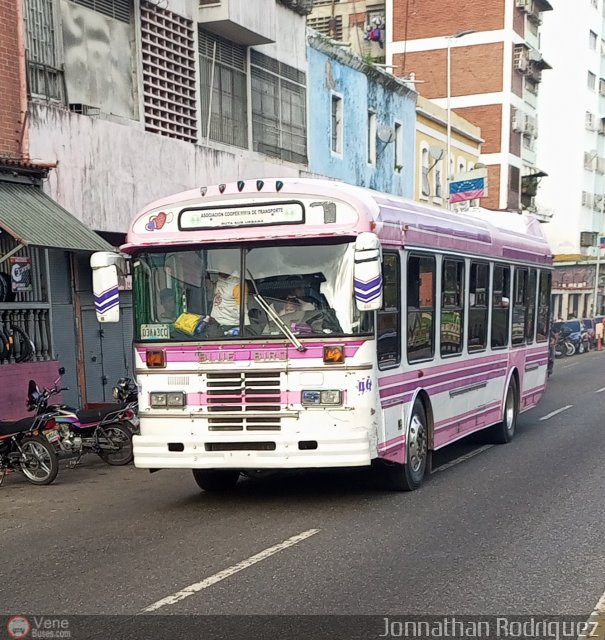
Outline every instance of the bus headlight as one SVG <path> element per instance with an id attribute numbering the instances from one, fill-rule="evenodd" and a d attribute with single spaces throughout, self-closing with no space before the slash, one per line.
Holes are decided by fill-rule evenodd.
<path id="1" fill-rule="evenodd" d="M 181 392 L 168 392 L 167 395 L 167 403 L 168 407 L 184 407 L 186 403 L 184 398 L 186 398 L 185 393 Z"/>
<path id="2" fill-rule="evenodd" d="M 152 392 L 150 395 L 150 406 L 153 408 L 162 408 L 166 407 L 170 408 L 177 407 L 184 407 L 186 404 L 186 394 L 183 392 Z"/>
<path id="3" fill-rule="evenodd" d="M 303 390 L 301 395 L 302 395 L 301 401 L 304 406 L 337 406 L 342 404 L 342 390 Z"/>
<path id="4" fill-rule="evenodd" d="M 165 407 L 167 406 L 167 393 L 150 393 L 150 405 L 152 408 Z"/>

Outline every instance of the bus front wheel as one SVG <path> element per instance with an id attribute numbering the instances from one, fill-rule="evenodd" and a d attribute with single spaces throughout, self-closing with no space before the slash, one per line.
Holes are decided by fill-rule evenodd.
<path id="1" fill-rule="evenodd" d="M 239 479 L 240 472 L 236 470 L 217 470 L 195 469 L 191 471 L 198 486 L 203 490 L 207 492 L 224 492 L 234 489 Z"/>
<path id="2" fill-rule="evenodd" d="M 413 408 L 406 440 L 406 464 L 401 464 L 384 461 L 382 470 L 386 488 L 393 491 L 411 491 L 420 487 L 423 482 L 427 466 L 428 444 L 428 432 L 426 412 L 423 403 L 417 399 Z"/>

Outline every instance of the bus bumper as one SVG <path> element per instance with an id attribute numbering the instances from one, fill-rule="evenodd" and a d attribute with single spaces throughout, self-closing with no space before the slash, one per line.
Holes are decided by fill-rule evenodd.
<path id="1" fill-rule="evenodd" d="M 134 462 L 135 467 L 149 469 L 178 468 L 191 469 L 291 469 L 352 467 L 367 466 L 376 455 L 376 444 L 372 444 L 370 434 L 363 429 L 327 434 L 325 430 L 314 432 L 305 430 L 304 434 L 269 433 L 243 437 L 218 437 L 214 434 L 203 437 L 191 436 L 186 438 L 175 436 L 174 441 L 166 442 L 165 437 L 161 442 L 156 436 L 138 435 L 133 436 Z"/>

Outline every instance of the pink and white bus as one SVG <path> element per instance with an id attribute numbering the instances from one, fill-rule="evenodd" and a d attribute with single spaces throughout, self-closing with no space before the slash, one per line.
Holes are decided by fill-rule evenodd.
<path id="1" fill-rule="evenodd" d="M 252 475 L 272 470 L 376 466 L 390 488 L 408 490 L 419 488 L 430 465 L 432 452 L 481 429 L 494 441 L 504 444 L 513 438 L 518 414 L 537 405 L 544 392 L 547 378 L 552 255 L 537 220 L 516 214 L 480 210 L 457 214 L 378 192 L 326 180 L 287 178 L 243 181 L 191 190 L 153 203 L 136 215 L 121 254 L 97 253 L 91 258 L 97 315 L 101 323 L 119 320 L 118 278 L 130 256 L 133 278 L 136 374 L 140 391 L 140 434 L 134 437 L 135 466 L 149 469 L 188 468 L 204 491 L 232 488 L 242 473 Z"/>

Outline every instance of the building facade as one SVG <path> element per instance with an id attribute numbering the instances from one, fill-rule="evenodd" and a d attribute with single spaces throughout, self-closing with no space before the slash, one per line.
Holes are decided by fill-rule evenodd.
<path id="1" fill-rule="evenodd" d="M 447 207 L 445 161 L 448 147 L 448 115 L 446 110 L 434 102 L 418 95 L 416 110 L 416 135 L 415 156 L 416 162 L 415 199 L 440 207 Z M 483 140 L 480 129 L 455 113 L 450 113 L 450 136 L 449 143 L 451 155 L 454 159 L 454 173 L 458 174 L 478 168 Z M 478 206 L 482 203 L 478 200 L 464 203 L 469 206 Z M 460 208 L 458 204 L 450 208 Z"/>
<path id="2" fill-rule="evenodd" d="M 346 48 L 335 46 L 317 32 L 309 30 L 309 94 L 313 96 L 309 114 L 309 171 L 314 174 L 324 176 L 380 191 L 413 198 L 415 173 L 414 168 L 415 121 L 416 91 L 399 79 L 381 69 L 367 63 Z"/>
<path id="3" fill-rule="evenodd" d="M 350 46 L 352 51 L 366 62 L 380 64 L 385 62 L 386 44 L 386 5 L 385 1 L 361 0 L 314 0 L 312 11 L 307 20 L 308 26 L 335 42 L 343 42 Z"/>
<path id="4" fill-rule="evenodd" d="M 461 12 L 459 0 L 425 0 L 420 3 L 390 2 L 386 5 L 386 64 L 393 64 L 394 74 L 407 77 L 415 73 L 420 94 L 453 111 L 480 128 L 484 142 L 480 161 L 488 167 L 489 196 L 482 200 L 482 205 L 490 209 L 529 210 L 541 215 L 535 205 L 537 182 L 545 174 L 539 167 L 536 154 L 538 93 L 543 69 L 551 68 L 541 54 L 539 38 L 542 14 L 553 9 L 548 0 L 467 0 Z M 456 173 L 456 157 L 452 154 L 449 159 L 449 174 Z"/>

